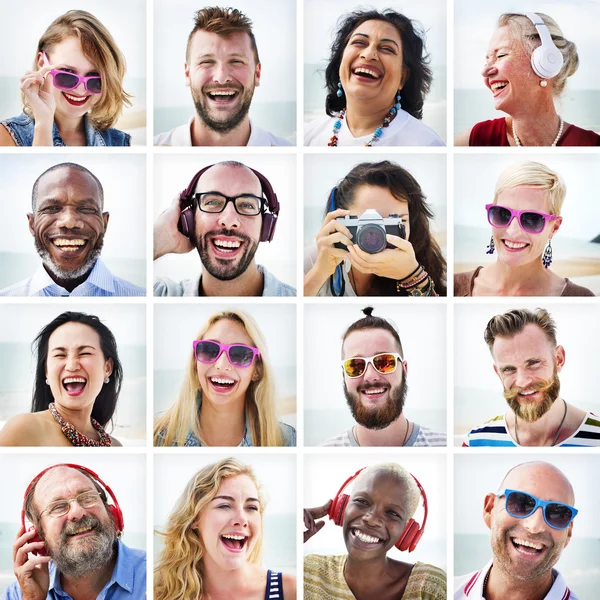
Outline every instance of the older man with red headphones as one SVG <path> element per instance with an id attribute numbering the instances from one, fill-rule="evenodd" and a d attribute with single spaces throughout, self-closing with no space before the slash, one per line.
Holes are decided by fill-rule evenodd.
<path id="1" fill-rule="evenodd" d="M 235 161 L 225 161 L 201 169 L 192 179 L 187 188 L 176 196 L 172 204 L 158 216 L 154 228 L 154 261 L 166 254 L 184 254 L 197 249 L 203 267 L 200 277 L 178 283 L 166 278 L 157 278 L 154 288 L 154 296 L 296 296 L 296 289 L 280 281 L 264 267 L 255 263 L 255 256 L 259 242 L 272 241 L 280 207 L 277 197 L 269 181 L 259 172 Z"/>
<path id="2" fill-rule="evenodd" d="M 146 596 L 146 553 L 140 550 L 130 549 L 120 540 L 124 525 L 123 515 L 113 491 L 92 471 L 79 465 L 69 463 L 53 465 L 40 473 L 32 480 L 25 493 L 20 526 L 13 548 L 14 572 L 18 580 L 7 587 L 4 598 L 8 600 L 75 600 L 93 598 L 105 600 L 137 600 Z M 28 529 L 25 520 L 32 524 Z"/>

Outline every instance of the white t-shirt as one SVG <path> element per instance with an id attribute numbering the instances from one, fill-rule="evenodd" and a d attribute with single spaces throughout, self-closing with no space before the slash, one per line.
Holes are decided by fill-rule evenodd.
<path id="1" fill-rule="evenodd" d="M 373 146 L 445 146 L 438 135 L 431 129 L 405 111 L 401 109 L 388 127 L 383 129 L 383 134 Z M 331 117 L 327 115 L 314 120 L 305 127 L 304 145 L 309 146 L 327 146 L 333 134 L 333 126 L 338 117 Z M 338 146 L 363 146 L 372 139 L 374 132 L 366 136 L 354 137 L 348 128 L 345 119 L 343 119 L 341 128 L 337 135 L 338 139 Z"/>
<path id="2" fill-rule="evenodd" d="M 167 132 L 161 133 L 154 137 L 154 146 L 181 146 L 192 147 L 191 127 L 194 117 L 191 117 L 188 123 L 177 127 Z M 290 146 L 294 144 L 285 139 L 274 135 L 255 125 L 250 122 L 251 132 L 247 146 Z"/>

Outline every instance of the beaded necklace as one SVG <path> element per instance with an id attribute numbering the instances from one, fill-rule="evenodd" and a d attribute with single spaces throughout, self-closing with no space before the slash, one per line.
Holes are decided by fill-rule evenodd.
<path id="1" fill-rule="evenodd" d="M 563 118 L 559 116 L 559 129 L 557 135 L 551 145 L 553 147 L 557 146 L 557 144 L 561 137 L 563 132 L 564 123 Z M 512 125 L 512 134 L 516 144 L 516 146 L 521 147 L 522 144 L 516 133 L 514 122 L 513 118 Z"/>
<path id="2" fill-rule="evenodd" d="M 55 403 L 49 403 L 49 409 L 51 414 L 61 427 L 62 432 L 73 446 L 92 446 L 96 447 L 112 445 L 112 440 L 110 436 L 96 420 L 90 417 L 91 424 L 98 433 L 100 437 L 100 441 L 96 441 L 89 438 L 77 430 L 72 424 L 65 421 L 56 408 Z"/>

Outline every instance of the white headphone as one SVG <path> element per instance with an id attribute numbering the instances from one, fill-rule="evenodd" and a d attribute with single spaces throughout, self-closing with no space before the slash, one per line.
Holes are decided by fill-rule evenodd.
<path id="1" fill-rule="evenodd" d="M 544 79 L 548 79 L 556 76 L 560 71 L 564 63 L 563 55 L 554 43 L 548 28 L 540 16 L 535 13 L 524 13 L 532 22 L 535 26 L 542 42 L 541 46 L 534 50 L 531 57 L 531 63 L 533 71 L 540 77 Z"/>

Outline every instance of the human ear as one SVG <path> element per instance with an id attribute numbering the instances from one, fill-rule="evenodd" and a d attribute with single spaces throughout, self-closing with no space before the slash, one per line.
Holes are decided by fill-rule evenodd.
<path id="1" fill-rule="evenodd" d="M 110 358 L 106 360 L 105 365 L 105 377 L 109 377 L 112 374 L 114 366 L 114 363 L 112 358 Z"/>
<path id="2" fill-rule="evenodd" d="M 495 503 L 496 495 L 492 493 L 488 493 L 484 499 L 483 518 L 485 523 L 487 527 L 491 529 L 491 518 L 493 509 Z"/>
<path id="3" fill-rule="evenodd" d="M 555 352 L 556 358 L 557 372 L 561 371 L 564 365 L 566 357 L 564 347 L 560 346 L 557 346 Z"/>
<path id="4" fill-rule="evenodd" d="M 259 87 L 260 83 L 261 71 L 261 64 L 260 62 L 256 64 L 254 76 L 255 80 L 255 87 Z"/>
<path id="5" fill-rule="evenodd" d="M 27 214 L 28 224 L 29 230 L 32 236 L 35 236 L 34 225 L 34 215 L 30 213 Z"/>
<path id="6" fill-rule="evenodd" d="M 190 72 L 188 62 L 184 63 L 185 81 L 185 85 L 188 87 L 192 86 L 191 85 Z"/>
<path id="7" fill-rule="evenodd" d="M 559 216 L 553 221 L 553 225 L 552 230 L 549 237 L 551 239 L 558 231 L 561 225 L 563 220 L 563 216 Z"/>

